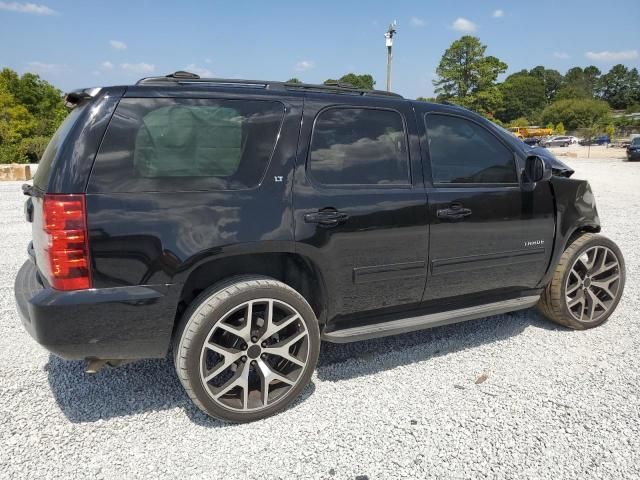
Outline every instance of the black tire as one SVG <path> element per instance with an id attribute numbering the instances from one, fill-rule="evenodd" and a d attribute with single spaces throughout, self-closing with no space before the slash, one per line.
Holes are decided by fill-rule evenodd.
<path id="1" fill-rule="evenodd" d="M 267 277 L 245 276 L 230 279 L 203 291 L 190 305 L 183 315 L 174 338 L 174 360 L 177 374 L 188 395 L 201 410 L 211 416 L 227 422 L 241 423 L 254 421 L 270 416 L 284 409 L 296 399 L 309 382 L 317 363 L 320 345 L 320 336 L 318 323 L 315 314 L 306 300 L 295 290 L 283 283 Z M 205 342 L 209 340 L 211 333 L 222 316 L 244 302 L 264 298 L 273 299 L 287 304 L 296 310 L 308 333 L 307 352 L 306 362 L 295 382 L 287 392 L 270 405 L 255 411 L 239 411 L 227 408 L 215 401 L 208 391 L 201 376 L 201 354 Z"/>
<path id="2" fill-rule="evenodd" d="M 537 305 L 540 312 L 551 321 L 572 329 L 582 330 L 595 327 L 605 322 L 616 308 L 622 296 L 625 282 L 625 265 L 623 256 L 619 248 L 613 241 L 601 235 L 590 233 L 583 233 L 578 236 L 574 237 L 562 256 L 549 283 L 546 287 Z M 567 287 L 568 279 L 572 269 L 580 257 L 594 247 L 605 247 L 617 258 L 619 278 L 617 281 L 615 298 L 609 304 L 608 308 L 592 321 L 578 319 L 569 308 L 567 298 Z M 587 308 L 582 304 L 579 308 Z"/>

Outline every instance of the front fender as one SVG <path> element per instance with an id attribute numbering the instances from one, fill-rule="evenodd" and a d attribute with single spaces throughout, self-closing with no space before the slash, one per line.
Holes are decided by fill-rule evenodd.
<path id="1" fill-rule="evenodd" d="M 580 231 L 599 232 L 601 227 L 594 196 L 588 181 L 584 180 L 554 176 L 550 181 L 555 203 L 556 217 L 556 230 L 554 240 L 554 247 L 552 257 L 546 273 L 538 287 L 544 287 L 550 280 L 561 257 L 571 238 L 575 233 Z"/>

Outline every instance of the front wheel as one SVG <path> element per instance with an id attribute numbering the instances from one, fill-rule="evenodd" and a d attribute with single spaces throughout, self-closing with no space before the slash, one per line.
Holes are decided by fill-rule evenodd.
<path id="1" fill-rule="evenodd" d="M 180 380 L 189 396 L 200 409 L 212 416 L 229 422 L 246 422 L 264 418 L 281 410 L 294 401 L 308 383 L 317 363 L 320 343 L 319 327 L 313 310 L 300 294 L 285 284 L 266 277 L 254 277 L 228 281 L 222 286 L 215 286 L 201 294 L 185 313 L 177 332 L 174 353 L 175 366 Z"/>
<path id="2" fill-rule="evenodd" d="M 586 329 L 595 327 L 605 322 L 613 312 L 621 299 L 625 282 L 625 264 L 621 251 L 614 242 L 603 236 L 585 232 L 575 239 L 563 253 L 552 278 L 541 297 L 537 307 L 550 320 L 573 329 Z"/>

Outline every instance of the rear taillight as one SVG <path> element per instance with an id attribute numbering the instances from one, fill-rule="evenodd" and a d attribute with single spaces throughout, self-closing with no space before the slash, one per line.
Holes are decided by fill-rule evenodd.
<path id="1" fill-rule="evenodd" d="M 54 289 L 63 290 L 75 290 L 91 288 L 91 282 L 85 198 L 83 194 L 45 194 L 43 203 L 42 220 L 44 260 L 45 265 L 39 265 L 40 269 Z"/>

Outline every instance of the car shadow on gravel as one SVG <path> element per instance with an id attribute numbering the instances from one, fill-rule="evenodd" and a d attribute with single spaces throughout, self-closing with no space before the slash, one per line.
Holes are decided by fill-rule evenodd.
<path id="1" fill-rule="evenodd" d="M 499 341 L 519 335 L 528 327 L 539 328 L 554 331 L 566 330 L 565 328 L 554 324 L 547 320 L 535 309 L 526 310 L 428 329 L 389 337 L 344 344 L 324 342 L 321 350 L 317 373 L 319 379 L 325 381 L 339 381 L 373 374 L 400 366 L 418 362 Z"/>
<path id="2" fill-rule="evenodd" d="M 74 423 L 87 423 L 148 412 L 154 412 L 178 408 L 182 408 L 193 423 L 207 427 L 232 427 L 233 425 L 216 420 L 201 412 L 192 402 L 184 390 L 175 373 L 173 361 L 170 355 L 163 359 L 138 361 L 115 368 L 106 367 L 96 374 L 88 374 L 84 372 L 85 362 L 63 360 L 51 354 L 45 368 L 48 373 L 48 380 L 56 402 L 67 419 Z M 311 383 L 304 389 L 302 394 L 288 409 L 294 408 L 312 395 L 316 385 Z"/>
<path id="3" fill-rule="evenodd" d="M 62 412 L 71 422 L 78 423 L 93 422 L 142 413 L 182 408 L 193 423 L 208 427 L 233 427 L 233 425 L 212 419 L 197 409 L 186 394 L 175 373 L 173 362 L 170 355 L 164 359 L 139 361 L 116 368 L 106 367 L 96 374 L 91 375 L 84 372 L 85 363 L 80 361 L 66 361 L 50 354 L 49 362 L 45 365 L 51 390 Z M 502 340 L 518 335 L 528 327 L 558 330 L 563 329 L 543 319 L 537 311 L 531 309 L 523 311 L 384 338 L 347 344 L 323 343 L 317 370 L 318 379 L 325 381 L 339 381 L 374 374 L 381 371 Z M 313 394 L 315 386 L 312 382 L 288 409 L 295 408 Z"/>

